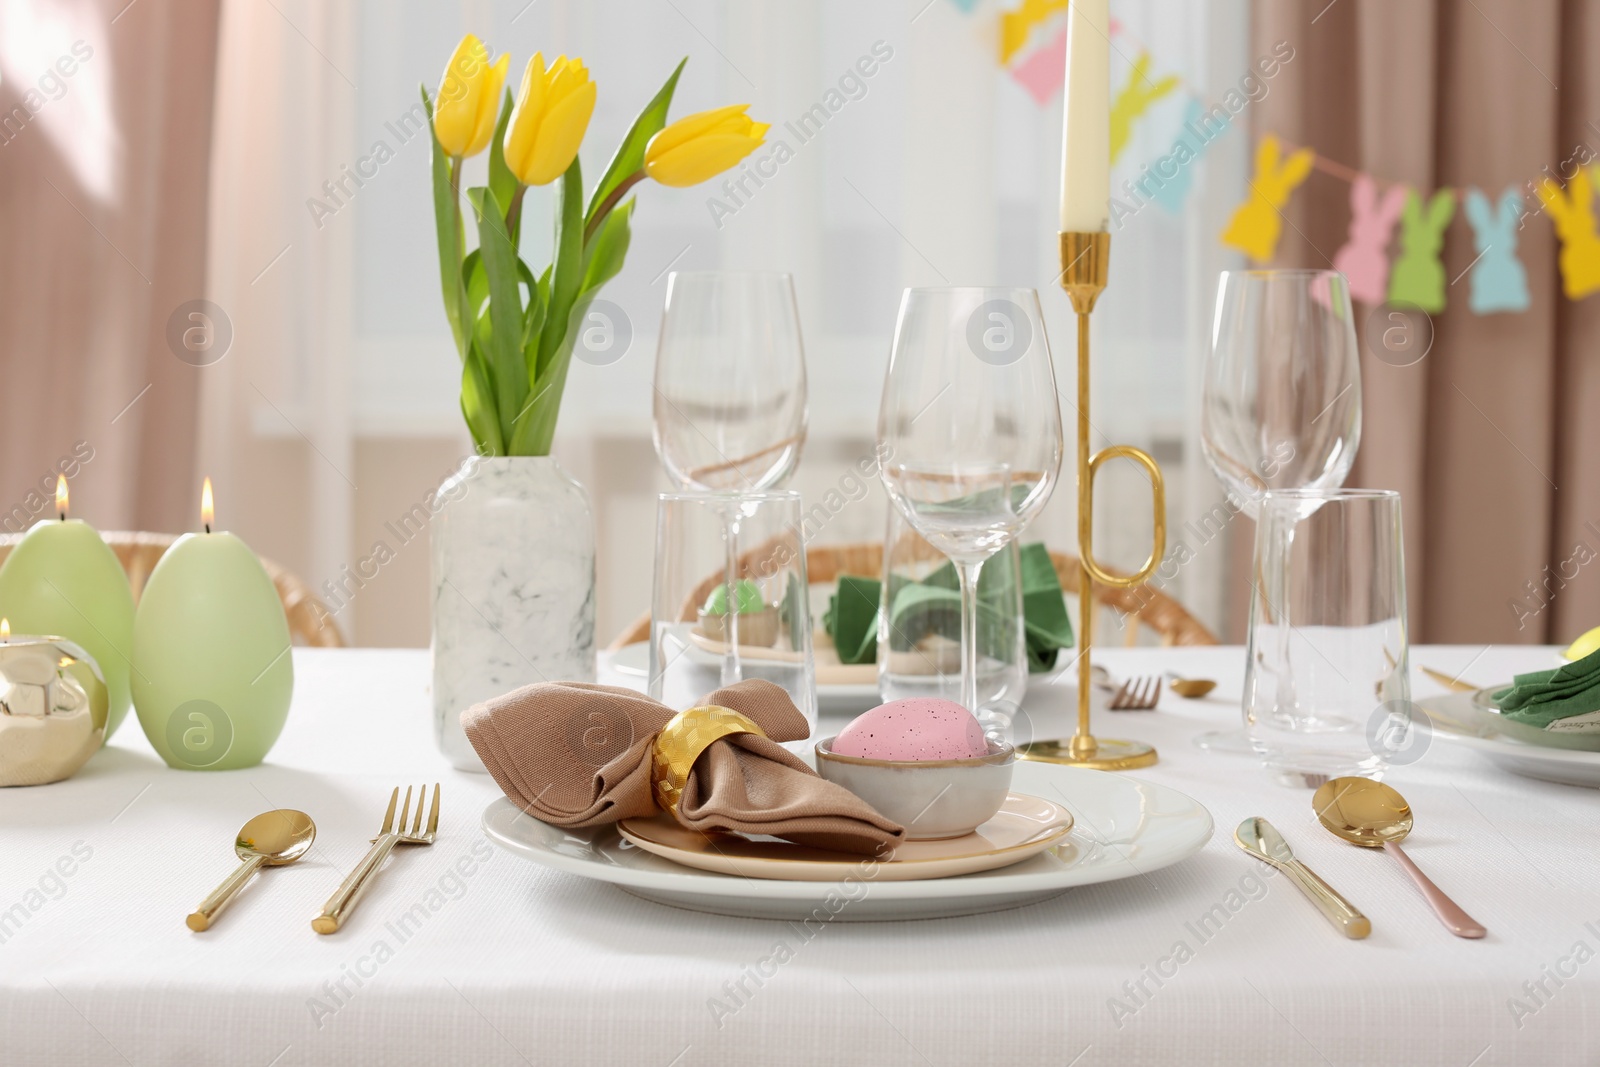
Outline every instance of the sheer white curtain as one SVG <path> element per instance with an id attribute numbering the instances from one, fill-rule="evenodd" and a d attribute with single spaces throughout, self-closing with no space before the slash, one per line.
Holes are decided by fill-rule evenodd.
<path id="1" fill-rule="evenodd" d="M 458 368 L 439 303 L 425 135 L 412 135 L 418 82 L 434 83 L 456 38 L 469 29 L 513 57 L 513 81 L 532 52 L 582 54 L 601 89 L 582 163 L 593 181 L 634 112 L 686 54 L 674 115 L 736 101 L 773 126 L 768 150 L 722 180 L 691 190 L 642 187 L 628 266 L 602 295 L 627 316 L 632 347 L 614 364 L 573 366 L 562 413 L 556 455 L 590 489 L 600 529 L 599 639 L 606 640 L 648 604 L 655 492 L 663 486 L 650 443 L 650 380 L 667 272 L 687 268 L 767 268 L 793 272 L 801 305 L 811 385 L 811 434 L 795 485 L 814 503 L 836 489 L 844 501 L 818 540 L 881 539 L 885 502 L 876 485 L 863 497 L 840 479 L 872 446 L 877 402 L 901 289 L 916 284 L 1006 284 L 1039 287 L 1047 310 L 1067 419 L 1072 418 L 1073 334 L 1066 298 L 1054 287 L 1061 102 L 1039 107 L 997 62 L 999 4 L 983 0 L 970 14 L 948 0 L 863 4 L 849 0 L 662 0 L 463 0 L 458 4 L 386 0 L 329 6 L 305 0 L 230 0 L 225 11 L 213 203 L 213 290 L 234 320 L 236 344 L 208 399 L 203 460 L 238 490 L 236 528 L 331 592 L 344 632 L 361 643 L 425 643 L 427 635 L 426 537 L 404 539 L 395 526 L 468 448 L 457 408 Z M 1221 228 L 1242 184 L 1243 137 L 1210 149 L 1183 213 L 1144 208 L 1113 239 L 1112 284 L 1096 316 L 1095 423 L 1109 438 L 1152 449 L 1169 471 L 1169 522 L 1176 528 L 1221 495 L 1198 467 L 1193 414 Z M 1196 94 L 1238 80 L 1248 37 L 1241 3 L 1167 6 L 1148 0 L 1112 5 L 1128 36 L 1117 37 L 1112 78 L 1123 79 L 1140 40 Z M 1149 545 L 1148 489 L 1138 472 L 1103 476 L 1097 553 L 1111 565 L 1136 566 Z M 1157 104 L 1136 131 L 1113 183 L 1169 150 L 1184 105 L 1181 94 Z M 1216 625 L 1223 552 L 1209 552 L 1185 566 L 1167 588 Z M 1070 474 L 1033 536 L 1072 550 L 1076 518 Z M 549 192 L 535 189 L 526 200 L 525 258 L 548 258 Z"/>

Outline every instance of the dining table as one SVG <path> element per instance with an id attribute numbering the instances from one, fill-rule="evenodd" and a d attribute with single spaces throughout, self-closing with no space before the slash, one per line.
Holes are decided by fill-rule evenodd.
<path id="1" fill-rule="evenodd" d="M 558 1064 L 966 1065 L 1497 1065 L 1600 1064 L 1600 791 L 1517 776 L 1438 736 L 1386 773 L 1416 814 L 1406 851 L 1489 932 L 1481 941 L 1452 937 L 1391 857 L 1335 839 L 1314 817 L 1310 791 L 1277 784 L 1252 756 L 1200 750 L 1195 735 L 1239 724 L 1246 652 L 1238 646 L 1096 649 L 1095 658 L 1116 678 L 1173 672 L 1220 683 L 1205 699 L 1183 699 L 1167 689 L 1153 711 L 1096 712 L 1095 732 L 1154 743 L 1160 762 L 1128 774 L 1182 791 L 1210 809 L 1215 832 L 1191 858 L 1123 880 L 1073 888 L 1041 903 L 955 918 L 807 924 L 685 911 L 530 862 L 493 845 L 481 825 L 485 809 L 502 794 L 489 776 L 451 769 L 434 744 L 427 650 L 294 648 L 295 697 L 285 730 L 262 766 L 219 772 L 168 769 L 131 719 L 75 777 L 54 785 L 0 790 L 0 1063 L 33 1065 Z M 394 788 L 439 784 L 442 801 L 436 843 L 396 852 L 337 934 L 315 934 L 310 920 L 367 850 Z M 234 836 L 250 817 L 278 807 L 303 810 L 316 822 L 316 841 L 298 863 L 262 870 L 207 932 L 190 931 L 184 917 L 235 867 Z M 1233 828 L 1252 815 L 1271 819 L 1301 858 L 1371 918 L 1370 938 L 1344 939 L 1291 882 L 1235 846 Z M 1421 666 L 1490 684 L 1557 663 L 1555 648 L 1523 646 L 1421 646 L 1410 649 L 1415 699 L 1442 692 Z M 1037 737 L 1070 733 L 1075 672 L 1033 677 L 1023 708 Z M 599 680 L 638 687 L 601 653 Z"/>

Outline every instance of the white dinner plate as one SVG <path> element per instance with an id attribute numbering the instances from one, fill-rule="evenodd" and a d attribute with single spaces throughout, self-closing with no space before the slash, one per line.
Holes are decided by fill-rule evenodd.
<path id="1" fill-rule="evenodd" d="M 1012 791 L 1049 798 L 1064 804 L 1076 819 L 1071 831 L 1040 854 L 1013 866 L 954 877 L 892 882 L 759 880 L 686 868 L 627 843 L 613 826 L 577 831 L 550 826 L 520 811 L 508 798 L 496 799 L 485 811 L 482 822 L 489 839 L 511 853 L 555 869 L 616 885 L 630 893 L 664 904 L 722 915 L 776 919 L 804 919 L 818 912 L 842 921 L 896 920 L 959 916 L 1021 906 L 1054 897 L 1073 887 L 1144 875 L 1194 855 L 1212 835 L 1213 821 L 1205 806 L 1177 790 L 1117 774 L 1047 764 L 1019 762 L 1015 768 Z"/>
<path id="2" fill-rule="evenodd" d="M 996 815 L 969 834 L 951 838 L 905 841 L 893 850 L 892 856 L 873 867 L 872 881 L 881 882 L 950 877 L 1009 866 L 1044 851 L 1071 831 L 1074 819 L 1065 806 L 1040 797 L 1011 792 Z M 709 835 L 686 828 L 664 813 L 650 818 L 625 820 L 617 826 L 622 837 L 637 846 L 679 864 L 701 870 L 751 878 L 835 883 L 860 872 L 867 857 L 810 847 L 771 837 L 746 838 L 740 835 Z"/>
<path id="3" fill-rule="evenodd" d="M 1481 709 L 1474 707 L 1472 693 L 1454 693 L 1425 699 L 1419 702 L 1428 713 L 1434 736 L 1469 749 L 1503 769 L 1522 776 L 1566 784 L 1600 788 L 1600 752 L 1527 744 L 1484 726 Z"/>

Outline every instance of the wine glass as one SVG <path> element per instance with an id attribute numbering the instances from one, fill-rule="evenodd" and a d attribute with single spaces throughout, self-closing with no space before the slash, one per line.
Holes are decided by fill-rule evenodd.
<path id="1" fill-rule="evenodd" d="M 1341 273 L 1327 270 L 1245 270 L 1220 273 L 1211 348 L 1206 368 L 1202 402 L 1201 451 L 1235 507 L 1256 520 L 1262 495 L 1269 490 L 1332 489 L 1342 486 L 1355 459 L 1361 431 L 1361 387 L 1358 350 L 1348 281 Z M 1207 750 L 1241 753 L 1253 752 L 1243 728 L 1201 734 L 1194 743 Z M 1284 537 L 1292 537 L 1292 524 L 1285 527 Z M 1287 646 L 1279 653 L 1288 660 Z"/>
<path id="2" fill-rule="evenodd" d="M 669 276 L 654 377 L 653 432 L 655 447 L 670 479 L 681 490 L 720 494 L 728 602 L 736 605 L 737 552 L 740 518 L 739 494 L 759 493 L 785 485 L 797 466 L 807 429 L 806 374 L 797 305 L 791 276 L 781 272 L 674 272 Z M 742 679 L 737 612 L 731 614 L 721 683 L 732 684 Z"/>
<path id="3" fill-rule="evenodd" d="M 903 296 L 881 402 L 877 435 L 882 480 L 895 507 L 924 539 L 951 559 L 957 570 L 961 599 L 961 703 L 983 721 L 987 733 L 1002 740 L 1010 724 L 986 719 L 977 702 L 977 583 L 983 563 L 1015 540 L 1048 501 L 1058 477 L 1063 445 L 1055 376 L 1037 295 L 1032 289 L 962 287 L 906 290 Z"/>
<path id="4" fill-rule="evenodd" d="M 654 444 L 670 479 L 681 490 L 715 492 L 757 492 L 784 486 L 798 464 L 807 426 L 806 376 L 797 305 L 791 276 L 779 272 L 675 272 L 670 275 L 655 368 L 653 415 Z"/>

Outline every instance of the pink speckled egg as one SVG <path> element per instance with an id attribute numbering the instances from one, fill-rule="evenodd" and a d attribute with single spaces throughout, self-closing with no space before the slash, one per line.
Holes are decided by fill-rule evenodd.
<path id="1" fill-rule="evenodd" d="M 972 758 L 988 754 L 988 746 L 979 722 L 961 704 L 938 698 L 909 698 L 889 702 L 862 714 L 845 727 L 833 741 L 832 750 L 837 755 L 902 762 Z"/>

